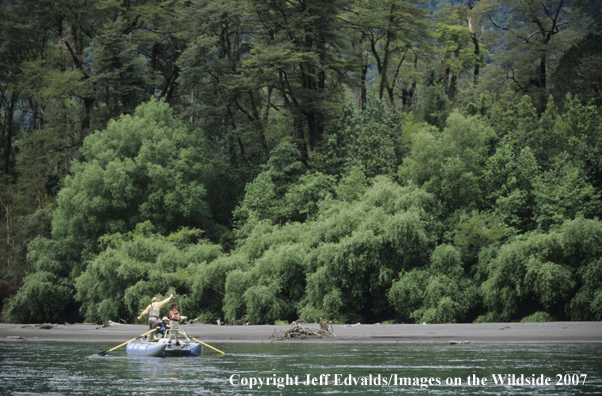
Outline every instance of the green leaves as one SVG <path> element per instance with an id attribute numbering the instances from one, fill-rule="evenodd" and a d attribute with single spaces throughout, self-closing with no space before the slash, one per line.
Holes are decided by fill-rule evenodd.
<path id="1" fill-rule="evenodd" d="M 554 224 L 560 224 L 567 220 L 582 216 L 590 218 L 599 213 L 602 204 L 599 195 L 591 185 L 587 183 L 578 168 L 571 164 L 566 156 L 561 155 L 555 158 L 551 169 L 543 173 L 543 175 L 535 181 L 535 197 L 536 209 L 534 214 L 540 228 L 545 230 Z"/>
<path id="2" fill-rule="evenodd" d="M 6 302 L 2 312 L 3 316 L 9 321 L 15 323 L 29 323 L 42 322 L 50 320 L 55 321 L 68 318 L 72 318 L 78 314 L 69 310 L 73 303 L 74 289 L 74 283 L 69 277 L 71 271 L 77 267 L 74 262 L 73 252 L 61 242 L 38 237 L 28 245 L 28 261 L 34 265 L 36 272 L 26 276 L 23 280 L 23 284 L 15 296 Z"/>
<path id="3" fill-rule="evenodd" d="M 563 308 L 567 316 L 576 320 L 589 320 L 600 317 L 600 309 L 598 292 L 600 284 L 597 241 L 602 235 L 600 221 L 579 218 L 566 222 L 555 231 L 544 234 L 532 234 L 509 243 L 501 248 L 498 255 L 488 264 L 489 278 L 479 287 L 484 303 L 494 316 L 502 320 L 510 320 L 530 314 L 542 308 L 549 312 L 556 310 L 562 312 Z"/>
<path id="4" fill-rule="evenodd" d="M 73 297 L 73 284 L 68 279 L 59 277 L 47 271 L 39 271 L 24 278 L 23 285 L 15 297 L 6 304 L 3 310 L 3 314 L 10 322 L 17 323 L 29 323 L 44 322 L 49 320 L 54 321 L 58 321 L 66 315 L 71 313 L 66 312 Z"/>
<path id="5" fill-rule="evenodd" d="M 465 117 L 456 112 L 451 114 L 447 121 L 447 127 L 441 132 L 427 127 L 412 137 L 411 157 L 404 161 L 400 169 L 400 174 L 405 182 L 412 182 L 432 193 L 443 202 L 448 213 L 461 207 L 478 208 L 483 204 L 483 198 L 481 176 L 485 169 L 485 163 L 491 140 L 495 138 L 495 132 L 477 117 Z"/>
<path id="6" fill-rule="evenodd" d="M 400 321 L 410 319 L 418 323 L 452 323 L 465 320 L 470 311 L 479 303 L 477 289 L 473 281 L 465 276 L 459 251 L 451 245 L 440 245 L 432 253 L 429 266 L 414 269 L 409 272 L 400 272 L 400 279 L 395 282 L 388 293 L 388 297 Z"/>
<path id="7" fill-rule="evenodd" d="M 316 320 L 323 317 L 342 322 L 389 313 L 391 308 L 385 296 L 399 270 L 411 268 L 427 261 L 435 239 L 431 223 L 438 208 L 431 195 L 415 187 L 403 188 L 384 176 L 373 179 L 373 184 L 353 200 L 348 194 L 343 201 L 330 194 L 314 204 L 318 212 L 301 223 L 290 223 L 281 227 L 269 225 L 265 222 L 258 222 L 236 251 L 249 259 L 250 267 L 246 270 L 235 270 L 228 275 L 226 282 L 226 297 L 224 301 L 224 311 L 228 320 L 246 313 L 252 323 L 268 323 L 281 319 L 293 320 L 300 316 L 307 320 Z M 300 178 L 298 186 L 306 186 L 304 179 L 313 181 L 328 180 L 322 175 L 308 173 Z M 333 191 L 343 191 L 349 180 L 343 180 Z M 285 200 L 296 192 L 294 188 L 288 191 Z"/>
<path id="8" fill-rule="evenodd" d="M 382 100 L 370 100 L 365 110 L 354 108 L 349 104 L 344 107 L 338 123 L 328 137 L 323 151 L 314 156 L 316 162 L 321 164 L 326 173 L 346 175 L 355 167 L 361 170 L 367 177 L 373 177 L 377 175 L 387 175 L 393 178 L 404 154 L 403 118 L 400 112 L 394 109 L 388 109 Z"/>
<path id="9" fill-rule="evenodd" d="M 72 239 L 94 252 L 96 239 L 105 233 L 126 232 L 133 229 L 136 224 L 150 220 L 160 233 L 167 233 L 187 225 L 198 226 L 211 215 L 204 200 L 206 193 L 203 182 L 209 178 L 209 153 L 205 142 L 171 117 L 171 108 L 165 103 L 154 100 L 138 108 L 134 116 L 124 116 L 118 120 L 110 123 L 106 131 L 97 132 L 86 139 L 82 152 L 88 161 L 74 166 L 73 176 L 68 178 L 58 198 L 58 207 L 54 217 L 53 230 L 55 237 Z"/>
<path id="10" fill-rule="evenodd" d="M 152 233 L 149 222 L 138 225 L 137 230 L 126 235 L 119 234 L 103 236 L 103 241 L 109 245 L 88 264 L 86 269 L 76 280 L 76 298 L 81 304 L 81 314 L 89 321 L 93 322 L 122 319 L 128 320 L 137 316 L 149 303 L 151 298 L 160 294 L 165 297 L 171 292 L 178 295 L 178 303 L 187 316 L 192 317 L 208 307 L 211 303 L 187 298 L 192 286 L 198 283 L 198 272 L 205 271 L 205 266 L 222 254 L 220 247 L 206 242 L 198 242 L 199 232 L 185 229 L 165 237 Z"/>

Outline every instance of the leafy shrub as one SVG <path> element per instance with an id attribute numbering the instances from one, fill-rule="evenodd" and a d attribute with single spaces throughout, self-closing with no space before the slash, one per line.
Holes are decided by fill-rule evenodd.
<path id="1" fill-rule="evenodd" d="M 51 321 L 55 322 L 61 319 L 72 318 L 77 315 L 69 311 L 73 304 L 74 286 L 73 281 L 69 279 L 69 275 L 76 266 L 72 255 L 73 251 L 68 249 L 63 242 L 42 238 L 37 238 L 28 245 L 27 260 L 34 265 L 36 272 L 25 277 L 22 286 L 14 298 L 8 299 L 3 309 L 3 315 L 8 322 L 19 323 L 31 323 Z"/>
<path id="2" fill-rule="evenodd" d="M 137 108 L 133 116 L 124 115 L 117 120 L 109 122 L 106 130 L 96 132 L 85 139 L 82 151 L 86 161 L 72 165 L 72 176 L 68 176 L 57 198 L 58 206 L 53 217 L 53 236 L 58 239 L 64 239 L 79 246 L 88 253 L 97 253 L 97 240 L 101 235 L 132 231 L 137 224 L 149 220 L 155 226 L 158 233 L 167 234 L 184 226 L 195 227 L 211 216 L 205 200 L 206 191 L 202 180 L 209 178 L 209 165 L 210 153 L 206 143 L 202 137 L 190 132 L 185 125 L 175 120 L 168 104 L 153 100 Z"/>
<path id="3" fill-rule="evenodd" d="M 552 322 L 553 320 L 552 316 L 549 313 L 540 311 L 525 317 L 520 321 L 521 323 L 542 322 Z"/>
<path id="4" fill-rule="evenodd" d="M 439 245 L 432 254 L 429 267 L 413 269 L 410 273 L 401 273 L 399 281 L 395 282 L 388 293 L 389 298 L 399 317 L 403 320 L 411 319 L 416 323 L 453 323 L 464 320 L 471 309 L 479 303 L 477 289 L 472 280 L 466 277 L 463 270 L 460 253 L 455 247 L 448 245 Z"/>
<path id="5" fill-rule="evenodd" d="M 602 318 L 600 305 L 602 278 L 599 260 L 602 225 L 601 221 L 578 218 L 566 222 L 559 228 L 546 234 L 534 233 L 515 240 L 501 247 L 495 257 L 490 259 L 486 265 L 488 274 L 480 289 L 485 306 L 498 318 L 505 321 L 515 319 L 521 314 L 521 307 L 539 307 L 548 312 L 565 312 L 566 316 L 574 320 L 596 320 Z"/>
<path id="6" fill-rule="evenodd" d="M 231 258 L 220 259 L 224 264 L 231 259 L 248 262 L 248 267 L 239 266 L 227 275 L 225 286 L 224 311 L 227 321 L 247 314 L 251 323 L 272 323 L 276 320 L 294 320 L 300 317 L 307 321 L 316 321 L 321 317 L 340 323 L 393 314 L 392 308 L 385 295 L 401 269 L 409 269 L 427 262 L 436 236 L 439 205 L 432 195 L 414 186 L 402 187 L 385 177 L 376 177 L 371 186 L 364 185 L 365 191 L 355 199 L 349 194 L 342 200 L 328 195 L 316 205 L 317 212 L 303 223 L 288 223 L 282 226 L 274 225 L 268 220 L 257 221 Z M 351 181 L 346 177 L 333 189 L 340 192 Z M 349 175 L 362 183 L 361 172 Z"/>
<path id="7" fill-rule="evenodd" d="M 190 269 L 201 263 L 210 262 L 222 254 L 219 246 L 204 241 L 196 242 L 200 231 L 183 229 L 166 237 L 151 233 L 153 227 L 147 222 L 139 225 L 136 230 L 127 234 L 114 234 L 103 237 L 102 241 L 107 245 L 106 249 L 96 256 L 81 275 L 76 280 L 76 298 L 81 304 L 81 314 L 89 321 L 94 322 L 123 319 L 129 321 L 136 317 L 150 302 L 152 297 L 165 297 L 172 291 L 176 296 L 179 308 L 184 315 L 193 317 L 200 312 L 201 305 L 190 299 L 191 283 Z"/>

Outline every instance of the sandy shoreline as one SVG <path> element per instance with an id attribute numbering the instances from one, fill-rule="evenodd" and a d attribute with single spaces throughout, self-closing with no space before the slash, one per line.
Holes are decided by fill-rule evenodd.
<path id="1" fill-rule="evenodd" d="M 455 341 L 461 342 L 484 343 L 602 343 L 602 322 L 552 322 L 550 323 L 498 323 L 476 324 L 434 324 L 420 325 L 416 324 L 386 325 L 364 324 L 354 326 L 344 325 L 334 325 L 335 337 L 297 339 L 283 342 L 344 343 L 449 343 Z M 147 326 L 139 325 L 117 325 L 106 327 L 91 324 L 57 325 L 50 329 L 40 329 L 32 325 L 10 324 L 0 324 L 0 342 L 48 341 L 61 342 L 123 342 L 147 332 Z M 279 342 L 270 337 L 275 330 L 288 330 L 290 326 L 261 325 L 255 326 L 222 326 L 202 324 L 181 325 L 188 334 L 205 342 Z M 318 324 L 303 324 L 307 327 L 319 329 Z"/>

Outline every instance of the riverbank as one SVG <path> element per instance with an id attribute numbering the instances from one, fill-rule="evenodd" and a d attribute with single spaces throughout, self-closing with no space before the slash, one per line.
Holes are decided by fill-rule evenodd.
<path id="1" fill-rule="evenodd" d="M 334 325 L 335 336 L 330 336 L 323 338 L 311 337 L 286 341 L 278 341 L 270 337 L 273 333 L 289 329 L 289 325 L 222 326 L 203 324 L 182 325 L 181 329 L 190 335 L 206 342 L 248 342 L 252 343 L 287 342 L 346 343 L 449 343 L 460 342 L 485 343 L 602 343 L 602 322 L 551 322 L 549 323 L 497 323 L 475 324 L 410 324 L 384 325 L 370 324 L 348 325 Z M 92 324 L 55 325 L 48 329 L 39 328 L 34 325 L 8 324 L 0 324 L 0 341 L 10 342 L 37 341 L 74 342 L 122 342 L 140 335 L 148 330 L 146 325 L 116 325 L 104 327 Z M 304 324 L 304 326 L 317 329 L 318 324 Z"/>

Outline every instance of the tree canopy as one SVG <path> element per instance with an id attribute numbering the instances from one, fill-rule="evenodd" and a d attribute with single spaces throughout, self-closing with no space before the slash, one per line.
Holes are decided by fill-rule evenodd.
<path id="1" fill-rule="evenodd" d="M 599 254 L 602 201 L 602 142 L 599 19 L 591 2 L 509 0 L 429 1 L 376 0 L 207 1 L 69 0 L 57 2 L 13 1 L 0 3 L 0 275 L 1 320 L 16 322 L 121 320 L 131 324 L 152 298 L 175 293 L 186 316 L 208 323 L 246 319 L 255 324 L 302 318 L 306 321 L 432 323 L 551 320 L 602 320 L 602 267 Z"/>

